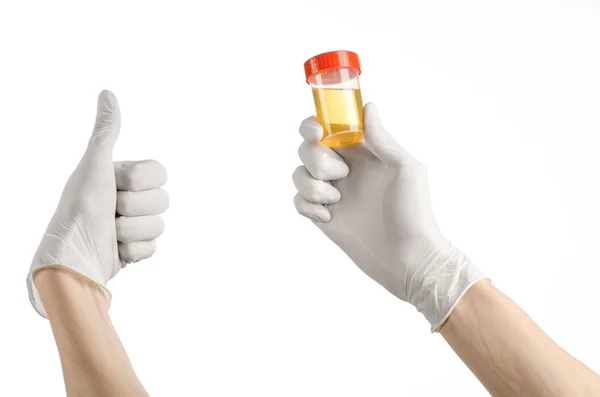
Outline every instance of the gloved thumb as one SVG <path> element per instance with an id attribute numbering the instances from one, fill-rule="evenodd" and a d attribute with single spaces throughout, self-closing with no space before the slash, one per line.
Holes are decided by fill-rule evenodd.
<path id="1" fill-rule="evenodd" d="M 119 105 L 116 96 L 111 92 L 107 90 L 103 90 L 98 96 L 97 111 L 96 119 L 92 135 L 89 141 L 88 149 L 94 151 L 107 151 L 112 152 L 120 131 L 121 117 Z"/>
<path id="2" fill-rule="evenodd" d="M 388 167 L 397 167 L 413 159 L 413 158 L 395 139 L 381 124 L 380 117 L 376 107 L 371 103 L 366 103 L 364 110 L 364 125 L 365 143 L 369 150 Z"/>

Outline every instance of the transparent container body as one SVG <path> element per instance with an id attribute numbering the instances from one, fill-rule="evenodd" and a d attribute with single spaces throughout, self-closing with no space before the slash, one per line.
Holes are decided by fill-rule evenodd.
<path id="1" fill-rule="evenodd" d="M 352 67 L 337 67 L 327 69 L 312 75 L 307 79 L 312 89 L 316 111 L 316 117 L 323 127 L 323 137 L 320 144 L 332 148 L 349 146 L 359 143 L 363 138 L 363 105 L 359 82 L 359 71 Z"/>

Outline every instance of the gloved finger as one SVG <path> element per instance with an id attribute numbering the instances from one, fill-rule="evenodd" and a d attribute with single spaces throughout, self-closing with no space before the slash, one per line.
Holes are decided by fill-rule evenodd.
<path id="1" fill-rule="evenodd" d="M 98 96 L 97 109 L 97 113 L 94 128 L 88 146 L 88 150 L 94 152 L 101 150 L 105 150 L 111 153 L 119 135 L 121 122 L 121 117 L 119 104 L 115 95 L 111 92 L 107 90 L 103 90 Z"/>
<path id="2" fill-rule="evenodd" d="M 349 172 L 349 167 L 340 156 L 331 149 L 321 145 L 304 141 L 300 146 L 298 152 L 300 159 L 306 168 L 314 178 L 321 180 L 334 180 L 341 179 L 347 176 Z"/>
<path id="3" fill-rule="evenodd" d="M 128 243 L 142 241 L 150 241 L 156 239 L 163 233 L 165 228 L 163 219 L 160 216 L 154 215 L 152 216 L 122 217 L 116 218 L 117 241 L 124 243 Z"/>
<path id="4" fill-rule="evenodd" d="M 292 178 L 295 186 L 299 193 L 308 201 L 312 203 L 323 204 L 332 204 L 336 203 L 340 200 L 341 196 L 340 192 L 330 184 L 324 181 L 313 178 L 304 166 L 299 166 L 293 173 Z"/>
<path id="5" fill-rule="evenodd" d="M 323 205 L 319 204 L 312 203 L 307 200 L 298 192 L 294 198 L 294 202 L 297 212 L 301 215 L 318 222 L 327 222 L 331 219 L 331 215 L 329 211 Z"/>
<path id="6" fill-rule="evenodd" d="M 376 157 L 367 146 L 364 140 L 357 144 L 345 147 L 339 147 L 333 150 L 347 163 L 345 164 L 357 165 L 361 163 L 369 161 Z"/>
<path id="7" fill-rule="evenodd" d="M 117 190 L 136 191 L 143 191 L 158 188 L 164 185 L 167 180 L 167 172 L 164 166 L 155 160 L 144 160 L 142 161 L 118 161 L 114 162 L 115 173 Z"/>
<path id="8" fill-rule="evenodd" d="M 118 248 L 119 256 L 122 261 L 126 263 L 132 263 L 137 262 L 150 257 L 155 253 L 156 249 L 156 243 L 155 239 L 150 241 L 140 241 L 128 243 L 118 243 Z"/>
<path id="9" fill-rule="evenodd" d="M 136 192 L 134 191 L 117 191 L 117 202 L 116 211 L 118 215 L 130 217 L 149 215 L 158 215 L 166 211 L 169 205 L 169 197 L 166 191 L 160 188 L 154 189 Z"/>
<path id="10" fill-rule="evenodd" d="M 322 127 L 315 117 L 309 117 L 302 121 L 299 130 L 300 134 L 304 140 L 310 143 L 317 143 L 322 139 L 323 133 Z"/>
<path id="11" fill-rule="evenodd" d="M 408 153 L 382 125 L 379 114 L 374 104 L 366 103 L 364 110 L 364 126 L 365 142 L 370 151 L 385 164 L 388 166 L 396 166 L 405 165 L 415 161 L 414 157 Z"/>

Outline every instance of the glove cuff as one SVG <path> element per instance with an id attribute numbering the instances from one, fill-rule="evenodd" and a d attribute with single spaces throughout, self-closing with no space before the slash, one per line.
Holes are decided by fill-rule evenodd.
<path id="1" fill-rule="evenodd" d="M 432 332 L 438 332 L 449 316 L 454 308 L 469 288 L 485 277 L 479 269 L 474 266 L 466 255 L 448 242 L 443 246 L 431 248 L 411 279 L 410 284 L 414 292 L 408 297 L 408 301 L 416 307 L 418 311 L 422 313 L 430 323 L 432 327 Z"/>
<path id="2" fill-rule="evenodd" d="M 27 284 L 29 299 L 31 304 L 37 313 L 44 318 L 48 319 L 48 316 L 43 304 L 41 297 L 35 285 L 33 278 L 36 272 L 49 267 L 59 267 L 71 272 L 74 272 L 97 284 L 99 288 L 103 291 L 108 300 L 108 307 L 110 308 L 112 299 L 112 295 L 105 285 L 100 281 L 100 277 L 96 277 L 97 279 L 91 277 L 83 271 L 77 269 L 70 266 L 50 264 L 52 265 L 45 265 L 33 266 L 27 276 Z"/>

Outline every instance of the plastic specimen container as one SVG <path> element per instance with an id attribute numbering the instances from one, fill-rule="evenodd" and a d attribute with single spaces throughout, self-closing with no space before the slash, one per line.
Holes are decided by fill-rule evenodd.
<path id="1" fill-rule="evenodd" d="M 306 82 L 311 86 L 315 105 L 317 119 L 323 127 L 323 136 L 320 144 L 332 148 L 349 146 L 359 143 L 363 138 L 363 105 L 359 82 L 359 76 L 361 72 L 359 59 L 357 54 L 350 51 L 332 51 L 317 55 L 307 60 L 304 65 Z"/>

